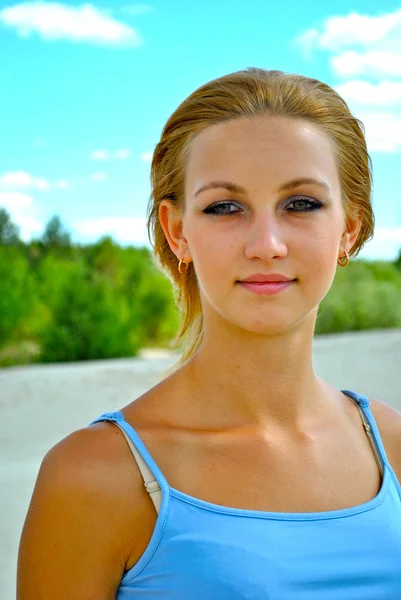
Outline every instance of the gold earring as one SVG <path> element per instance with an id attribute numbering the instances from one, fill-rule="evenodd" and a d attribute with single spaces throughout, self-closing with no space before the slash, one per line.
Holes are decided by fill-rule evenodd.
<path id="1" fill-rule="evenodd" d="M 188 264 L 190 263 L 183 263 L 182 259 L 181 258 L 178 266 L 178 270 L 181 274 L 186 272 L 188 269 Z M 182 263 L 186 265 L 186 269 L 185 270 L 181 270 L 181 267 Z"/>
<path id="2" fill-rule="evenodd" d="M 344 248 L 345 256 L 339 257 L 337 261 L 337 264 L 343 267 L 345 267 L 348 265 L 350 258 L 348 253 Z M 346 259 L 344 263 L 343 261 L 344 257 Z"/>

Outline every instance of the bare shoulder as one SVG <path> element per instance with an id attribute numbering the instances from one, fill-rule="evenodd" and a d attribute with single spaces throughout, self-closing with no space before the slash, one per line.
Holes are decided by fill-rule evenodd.
<path id="1" fill-rule="evenodd" d="M 381 433 L 383 428 L 383 433 L 386 435 L 396 435 L 401 433 L 401 412 L 392 406 L 378 399 L 370 398 L 370 407 Z"/>
<path id="2" fill-rule="evenodd" d="M 18 559 L 18 599 L 51 598 L 62 600 L 73 597 L 108 600 L 114 598 L 127 564 L 133 551 L 133 538 L 128 539 L 127 533 L 137 529 L 138 537 L 141 541 L 141 521 L 148 502 L 139 471 L 118 428 L 110 423 L 99 423 L 73 432 L 50 449 L 42 461 L 21 536 Z"/>
<path id="3" fill-rule="evenodd" d="M 401 483 L 401 412 L 388 404 L 377 399 L 370 398 L 370 406 L 381 436 L 386 453 L 390 463 Z"/>

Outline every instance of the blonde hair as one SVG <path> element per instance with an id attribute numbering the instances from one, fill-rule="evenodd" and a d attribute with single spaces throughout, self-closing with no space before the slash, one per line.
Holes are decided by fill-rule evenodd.
<path id="1" fill-rule="evenodd" d="M 346 217 L 358 217 L 361 221 L 361 229 L 349 256 L 356 256 L 367 240 L 373 238 L 374 218 L 371 203 L 372 171 L 362 123 L 352 115 L 345 101 L 329 86 L 315 79 L 279 71 L 249 68 L 213 80 L 200 87 L 184 100 L 167 121 L 153 155 L 151 170 L 152 191 L 148 206 L 148 234 L 159 266 L 172 282 L 176 290 L 176 300 L 181 316 L 179 332 L 171 344 L 175 347 L 183 341 L 181 357 L 173 368 L 178 368 L 197 351 L 203 339 L 203 316 L 196 274 L 191 262 L 185 274 L 178 273 L 178 259 L 170 248 L 159 220 L 159 205 L 164 198 L 171 201 L 184 212 L 184 175 L 189 146 L 194 137 L 210 125 L 239 118 L 265 115 L 307 119 L 318 126 L 333 139 Z"/>

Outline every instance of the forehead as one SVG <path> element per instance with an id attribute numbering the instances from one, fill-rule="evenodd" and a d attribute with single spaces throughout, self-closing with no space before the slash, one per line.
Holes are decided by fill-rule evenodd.
<path id="1" fill-rule="evenodd" d="M 325 180 L 336 193 L 340 186 L 333 142 L 329 136 L 316 126 L 305 120 L 281 117 L 253 117 L 234 120 L 209 126 L 196 136 L 190 145 L 186 171 L 186 191 L 191 194 L 193 188 L 206 184 L 210 179 L 228 179 L 247 186 L 270 182 L 273 188 L 294 177 L 314 177 L 321 180 Z"/>

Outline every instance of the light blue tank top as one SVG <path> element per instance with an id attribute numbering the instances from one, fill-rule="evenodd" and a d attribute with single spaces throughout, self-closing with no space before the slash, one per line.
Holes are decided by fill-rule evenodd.
<path id="1" fill-rule="evenodd" d="M 383 472 L 381 489 L 375 498 L 361 505 L 335 511 L 304 513 L 282 513 L 230 508 L 197 499 L 171 487 L 133 428 L 125 420 L 120 411 L 104 414 L 91 422 L 112 421 L 125 431 L 154 475 L 161 489 L 162 502 L 151 540 L 138 563 L 123 575 L 116 600 L 234 600 L 238 599 L 267 600 L 401 600 L 401 487 L 386 455 L 367 397 L 348 390 L 341 390 L 358 404 L 368 432 L 370 427 L 376 457 Z"/>

